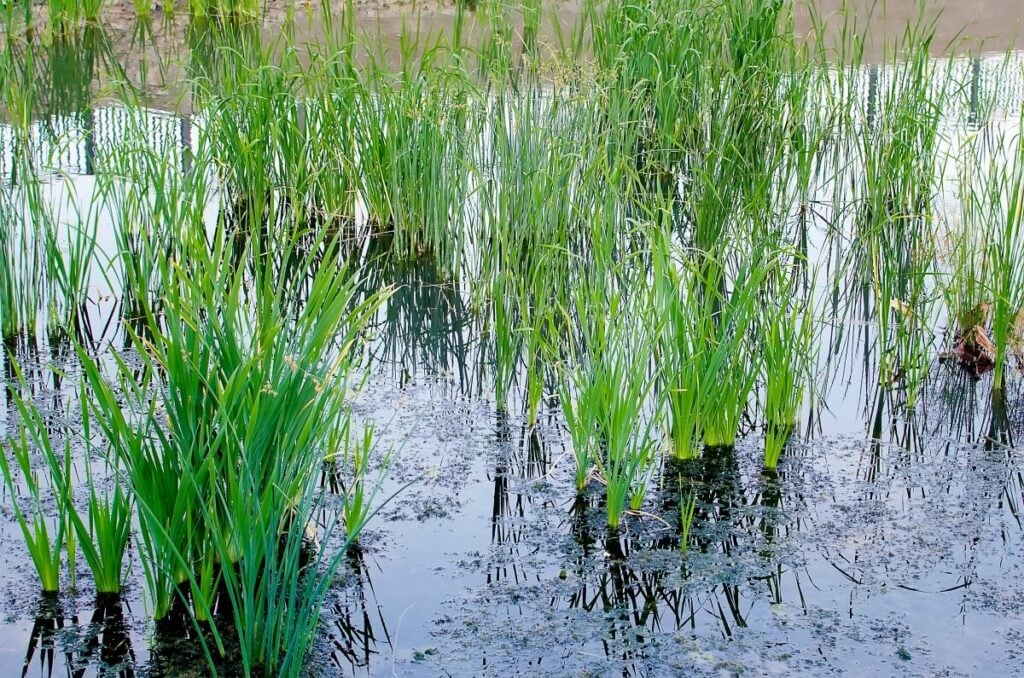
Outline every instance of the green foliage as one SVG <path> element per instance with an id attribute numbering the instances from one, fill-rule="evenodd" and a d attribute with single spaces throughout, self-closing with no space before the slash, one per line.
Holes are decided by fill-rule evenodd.
<path id="1" fill-rule="evenodd" d="M 324 462 L 331 477 L 338 481 L 336 489 L 342 498 L 342 520 L 350 542 L 354 542 L 371 515 L 373 508 L 372 503 L 380 487 L 380 482 L 370 483 L 368 478 L 374 445 L 375 430 L 373 425 L 365 426 L 361 439 L 352 440 L 351 416 L 347 415 L 343 435 L 337 443 L 331 446 L 336 452 L 325 457 Z M 382 467 L 386 468 L 391 455 L 389 451 L 381 461 Z"/>
<path id="2" fill-rule="evenodd" d="M 733 446 L 738 433 L 740 421 L 760 369 L 763 353 L 751 346 L 750 333 L 759 315 L 758 290 L 775 268 L 775 260 L 770 251 L 751 252 L 734 277 L 726 284 L 724 267 L 713 258 L 699 253 L 692 258 L 663 235 L 656 244 L 655 271 L 659 288 L 657 310 L 662 334 L 659 351 L 662 390 L 674 452 L 677 457 L 687 459 L 698 456 L 700 440 L 710 446 Z"/>
<path id="3" fill-rule="evenodd" d="M 124 487 L 115 467 L 107 469 L 110 488 L 101 491 L 98 484 L 104 480 L 94 477 L 92 458 L 94 450 L 91 443 L 88 413 L 82 412 L 85 474 L 85 485 L 88 491 L 85 513 L 76 504 L 72 479 L 72 442 L 69 435 L 64 438 L 63 452 L 59 451 L 52 440 L 49 427 L 37 405 L 18 397 L 15 401 L 22 423 L 22 432 L 16 455 L 21 460 L 32 446 L 41 454 L 49 474 L 52 497 L 65 524 L 68 556 L 74 578 L 75 549 L 79 547 L 92 574 L 97 594 L 118 594 L 121 589 L 124 557 L 131 537 L 132 499 Z M 29 491 L 34 494 L 38 492 L 38 485 Z M 38 547 L 30 544 L 30 551 Z"/>
<path id="4" fill-rule="evenodd" d="M 7 343 L 59 330 L 74 339 L 81 370 L 82 448 L 46 425 L 33 402 L 18 401 L 21 428 L 1 457 L 16 516 L 46 590 L 57 590 L 64 556 L 82 552 L 100 592 L 117 592 L 128 547 L 137 546 L 148 604 L 157 619 L 179 602 L 191 613 L 209 658 L 238 645 L 243 674 L 296 675 L 315 634 L 317 613 L 344 552 L 375 511 L 377 429 L 356 427 L 346 392 L 367 350 L 470 380 L 506 417 L 520 393 L 524 425 L 536 426 L 548 391 L 555 390 L 575 458 L 574 489 L 582 495 L 592 480 L 604 486 L 607 524 L 616 529 L 628 511 L 641 511 L 663 450 L 687 460 L 707 446 L 733 446 L 757 393 L 763 411 L 765 467 L 774 468 L 816 383 L 819 303 L 839 334 L 864 326 L 865 366 L 913 409 L 930 370 L 939 279 L 959 335 L 982 325 L 997 346 L 995 389 L 1006 386 L 1024 304 L 1021 146 L 1016 136 L 990 157 L 970 138 L 960 166 L 962 224 L 942 230 L 944 105 L 955 87 L 930 56 L 931 26 L 916 25 L 879 67 L 863 64 L 863 37 L 842 26 L 838 53 L 825 47 L 825 28 L 816 23 L 814 40 L 794 40 L 792 4 L 781 0 L 587 2 L 584 19 L 545 62 L 538 1 L 480 3 L 475 21 L 483 35 L 469 44 L 470 21 L 460 2 L 453 35 L 404 29 L 395 52 L 356 33 L 353 3 L 322 17 L 322 40 L 305 45 L 290 19 L 267 41 L 255 0 L 191 0 L 188 61 L 189 147 L 154 148 L 158 131 L 133 93 L 123 110 L 123 137 L 95 151 L 96 190 L 90 202 L 55 205 L 44 188 L 55 161 L 42 152 L 66 113 L 85 122 L 90 114 L 96 63 L 74 58 L 76 27 L 102 11 L 101 0 L 49 0 L 54 32 L 71 31 L 38 52 L 9 39 L 0 60 L 0 96 L 10 124 L 11 180 L 0 183 L 0 329 Z M 102 277 L 121 307 L 122 350 L 107 350 L 88 324 L 87 291 Z M 687 550 L 697 495 L 680 496 L 681 549 Z M 417 347 L 417 336 L 439 324 L 458 338 Z M 114 224 L 112 252 L 96 244 L 108 214 Z M 74 498 L 72 470 L 84 462 L 85 488 Z M 483 366 L 483 374 L 465 375 L 469 354 Z M 817 276 L 829 275 L 830 296 L 818 295 Z M 334 496 L 316 482 L 323 470 L 334 481 Z M 381 312 L 394 282 L 405 286 Z"/>
<path id="5" fill-rule="evenodd" d="M 355 102 L 355 139 L 359 149 L 359 174 L 362 180 L 361 189 L 374 231 L 391 239 L 393 254 L 410 260 L 429 253 L 448 271 L 456 271 L 464 255 L 462 207 L 467 191 L 466 183 L 472 119 L 469 112 L 474 102 L 471 84 L 464 72 L 452 64 L 439 47 L 429 48 L 418 67 L 412 67 L 414 43 L 403 44 L 404 68 L 398 73 L 385 67 L 383 55 L 374 59 L 366 77 L 365 89 Z"/>
<path id="6" fill-rule="evenodd" d="M 799 262 L 780 265 L 768 289 L 769 293 L 764 305 L 766 315 L 759 338 L 763 353 L 763 366 L 765 374 L 764 405 L 765 431 L 765 466 L 770 469 L 776 468 L 782 450 L 797 424 L 797 415 L 813 377 L 812 370 L 816 360 L 817 337 L 813 326 L 814 314 L 809 292 L 801 293 L 799 280 L 802 269 Z"/>
<path id="7" fill-rule="evenodd" d="M 879 383 L 887 386 L 901 383 L 906 394 L 906 406 L 912 410 L 930 364 L 932 329 L 937 236 L 933 214 L 933 196 L 938 178 L 938 151 L 941 140 L 940 117 L 949 96 L 950 78 L 939 73 L 928 51 L 933 36 L 928 25 L 912 27 L 902 41 L 906 54 L 892 55 L 885 68 L 874 66 L 869 68 L 868 96 L 860 120 L 851 136 L 863 169 L 855 219 L 857 235 L 849 263 L 856 285 L 866 286 L 871 291 L 871 308 L 863 311 L 874 319 L 877 330 Z"/>
<path id="8" fill-rule="evenodd" d="M 318 504 L 317 469 L 347 424 L 344 400 L 347 369 L 358 354 L 357 338 L 384 296 L 378 295 L 353 305 L 354 279 L 333 256 L 336 249 L 329 241 L 324 259 L 305 254 L 293 278 L 277 276 L 273 256 L 263 256 L 259 238 L 249 238 L 240 258 L 256 262 L 256 279 L 247 278 L 223 228 L 214 233 L 213 242 L 185 228 L 182 260 L 160 263 L 165 303 L 160 315 L 146 314 L 146 337 L 132 332 L 133 349 L 143 359 L 143 379 L 125 359 L 116 355 L 117 381 L 113 383 L 86 351 L 78 351 L 92 395 L 90 407 L 128 476 L 137 507 L 143 567 L 156 618 L 167 615 L 174 597 L 186 595 L 196 620 L 209 621 L 217 587 L 225 588 L 232 601 L 232 619 L 247 674 L 259 667 L 294 672 L 308 645 L 318 603 L 331 572 L 307 571 L 301 565 L 303 531 Z M 297 254 L 295 238 L 282 236 L 274 253 Z M 308 288 L 300 306 L 293 304 L 298 282 L 309 275 Z"/>
<path id="9" fill-rule="evenodd" d="M 995 361 L 993 381 L 993 389 L 1000 392 L 1005 386 L 1007 361 L 1015 341 L 1019 342 L 1019 318 L 1024 306 L 1024 144 L 1019 139 L 1016 144 L 1010 144 L 1011 152 L 1006 164 L 991 167 L 988 186 L 985 193 L 989 200 L 992 219 L 986 231 L 985 254 L 987 281 L 985 286 L 991 302 L 992 343 L 995 347 Z"/>
<path id="10" fill-rule="evenodd" d="M 0 467 L 11 498 L 17 523 L 22 529 L 22 535 L 44 591 L 54 593 L 60 589 L 60 571 L 67 540 L 72 540 L 66 498 L 61 495 L 67 483 L 59 482 L 59 490 L 54 485 L 53 492 L 57 497 L 55 517 L 50 517 L 43 507 L 44 490 L 38 469 L 33 468 L 31 457 L 31 446 L 26 430 L 22 429 L 18 435 L 9 439 L 6 448 L 0 456 Z M 15 465 L 13 469 L 7 457 L 7 449 L 13 456 Z M 28 495 L 28 506 L 22 496 L 23 482 Z M 19 471 L 21 481 L 17 482 L 13 470 Z M 70 548 L 74 550 L 74 541 L 68 541 Z"/>
<path id="11" fill-rule="evenodd" d="M 680 524 L 681 530 L 680 547 L 683 552 L 687 552 L 689 548 L 690 535 L 696 510 L 697 497 L 695 492 L 691 492 L 688 497 L 680 502 Z"/>

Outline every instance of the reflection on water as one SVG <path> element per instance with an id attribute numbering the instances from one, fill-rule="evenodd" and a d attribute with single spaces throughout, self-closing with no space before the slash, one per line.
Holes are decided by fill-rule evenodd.
<path id="1" fill-rule="evenodd" d="M 495 413 L 498 450 L 494 469 L 488 472 L 488 481 L 493 484 L 491 515 L 491 548 L 501 556 L 487 572 L 486 584 L 508 583 L 512 585 L 540 581 L 540 572 L 532 572 L 525 565 L 523 556 L 527 555 L 533 547 L 528 540 L 528 517 L 538 510 L 558 510 L 548 499 L 538 499 L 529 489 L 533 482 L 543 482 L 551 469 L 550 451 L 538 428 L 521 423 L 512 428 L 511 418 L 506 410 L 498 408 Z"/>
<path id="2" fill-rule="evenodd" d="M 383 652 L 394 649 L 383 610 L 377 602 L 370 567 L 361 549 L 353 549 L 347 555 L 349 571 L 344 588 L 339 591 L 329 606 L 327 617 L 331 619 L 330 634 L 331 660 L 338 669 L 345 671 L 352 669 L 366 669 L 371 667 L 372 660 Z"/>
<path id="3" fill-rule="evenodd" d="M 578 549 L 571 571 L 562 577 L 570 582 L 568 593 L 550 598 L 551 608 L 577 610 L 597 614 L 605 622 L 602 630 L 590 630 L 605 656 L 620 662 L 624 675 L 646 675 L 658 637 L 681 632 L 700 635 L 710 632 L 727 641 L 751 624 L 752 610 L 761 605 L 782 605 L 785 589 L 783 578 L 790 578 L 800 600 L 804 599 L 802 577 L 772 556 L 772 546 L 781 530 L 788 537 L 800 527 L 797 521 L 781 521 L 786 471 L 765 474 L 749 479 L 749 489 L 740 472 L 734 452 L 713 449 L 705 458 L 683 463 L 671 462 L 666 467 L 658 503 L 669 510 L 661 512 L 671 524 L 653 520 L 633 524 L 628 530 L 611 534 L 603 525 L 600 503 L 580 497 L 573 503 L 564 523 Z M 695 514 L 693 556 L 681 558 L 680 529 L 678 518 L 679 497 L 696 492 L 698 509 Z M 711 562 L 723 564 L 722 555 L 734 557 L 734 562 L 749 557 L 761 563 L 748 573 L 710 572 L 705 569 Z"/>
<path id="4" fill-rule="evenodd" d="M 56 638 L 58 632 L 65 627 L 65 618 L 61 603 L 58 597 L 54 595 L 43 595 L 37 603 L 34 622 L 25 656 L 23 675 L 27 675 L 34 663 L 38 664 L 40 674 L 46 676 L 52 676 L 55 668 L 55 658 L 58 652 Z M 72 654 L 68 651 L 65 655 L 66 665 L 70 666 L 72 662 Z M 73 624 L 77 624 L 77 617 L 72 617 L 69 621 Z"/>
<path id="5" fill-rule="evenodd" d="M 121 597 L 116 595 L 100 595 L 96 597 L 92 613 L 85 617 L 65 610 L 66 603 L 54 594 L 43 594 L 37 602 L 34 621 L 26 650 L 22 675 L 54 676 L 62 674 L 79 678 L 94 675 L 128 677 L 135 676 L 136 659 Z"/>
<path id="6" fill-rule="evenodd" d="M 85 646 L 79 656 L 78 663 L 98 661 L 106 675 L 115 675 L 127 677 L 134 676 L 135 655 L 126 624 L 120 596 L 100 595 L 97 599 L 95 609 L 86 628 Z M 84 669 L 75 673 L 76 676 L 84 675 Z"/>
<path id="7" fill-rule="evenodd" d="M 425 258 L 410 264 L 388 255 L 388 243 L 373 238 L 364 252 L 358 252 L 359 286 L 363 295 L 370 295 L 382 289 L 391 289 L 391 294 L 369 326 L 374 338 L 368 350 L 371 360 L 390 372 L 399 383 L 407 383 L 424 371 L 428 377 L 442 377 L 454 383 L 458 394 L 464 397 L 479 397 L 484 387 L 482 374 L 477 368 L 479 345 L 467 299 L 457 283 L 446 277 L 433 259 Z"/>
<path id="8" fill-rule="evenodd" d="M 815 446 L 792 440 L 779 471 L 761 471 L 755 434 L 740 448 L 710 449 L 693 463 L 666 461 L 650 496 L 659 516 L 631 515 L 624 530 L 609 534 L 596 490 L 565 504 L 548 489 L 566 490 L 567 455 L 558 408 L 545 408 L 536 426 L 525 424 L 523 413 L 496 406 L 475 430 L 437 436 L 457 449 L 485 434 L 486 464 L 452 493 L 478 480 L 478 507 L 471 489 L 440 500 L 469 537 L 458 548 L 485 552 L 480 571 L 466 574 L 474 598 L 465 619 L 501 638 L 543 626 L 562 635 L 557 645 L 525 642 L 507 651 L 535 668 L 564 660 L 565 672 L 578 672 L 592 654 L 615 660 L 626 675 L 639 674 L 661 659 L 667 639 L 744 641 L 821 653 L 854 643 L 820 619 L 838 608 L 852 621 L 887 621 L 880 589 L 930 595 L 928 612 L 948 612 L 953 597 L 962 627 L 978 618 L 977 581 L 1007 597 L 1005 556 L 1019 556 L 1024 477 L 1012 449 L 1024 423 L 1019 383 L 999 394 L 952 364 L 931 365 L 918 409 L 908 412 L 906 386 L 877 378 L 885 341 L 875 327 L 881 312 L 867 290 L 874 270 L 869 257 L 850 259 L 848 235 L 858 228 L 857 218 L 829 206 L 847 175 L 822 180 L 807 205 L 805 246 L 824 260 L 821 306 L 829 323 L 821 363 L 828 387 L 807 421 Z M 386 287 L 393 292 L 372 322 L 368 351 L 373 374 L 384 374 L 401 390 L 423 386 L 435 420 L 414 425 L 442 430 L 450 408 L 491 398 L 495 356 L 464 286 L 428 258 L 409 263 L 390 256 L 386 233 L 355 242 L 352 223 L 310 224 L 342 233 L 364 297 Z M 48 45 L 51 72 L 37 103 L 32 152 L 44 165 L 73 176 L 69 184 L 86 187 L 100 150 L 111 147 L 139 121 L 123 108 L 92 106 L 92 82 L 110 55 L 103 36 L 87 32 L 69 42 Z M 402 646 L 396 639 L 407 607 L 379 603 L 375 583 L 389 566 L 386 554 L 352 550 L 348 576 L 325 613 L 334 669 L 385 672 Z M 24 664 L 50 676 L 64 663 L 75 676 L 97 664 L 130 676 L 136 661 L 121 600 L 98 600 L 90 617 L 65 613 L 58 599 L 42 599 L 38 605 Z M 236 229 L 262 239 L 263 264 L 303 296 L 302 280 L 291 281 L 298 259 L 318 257 L 318 239 L 284 253 L 273 247 L 275 218 L 291 208 L 270 198 L 255 215 L 247 202 L 225 200 L 214 208 L 224 223 L 258 222 L 260 229 Z M 69 342 L 49 336 L 35 342 L 18 335 L 5 346 L 23 365 L 27 393 L 60 413 L 68 406 L 62 374 L 49 366 L 72 361 Z M 196 641 L 183 654 L 181 639 L 194 642 L 195 630 L 183 619 L 157 629 L 151 667 L 172 672 L 188 661 L 203 664 Z M 149 143 L 181 158 L 188 175 L 194 121 L 154 112 L 145 116 Z M 953 64 L 966 73 L 966 111 L 958 111 L 972 130 L 987 120 L 993 107 L 984 82 L 991 64 L 977 59 Z M 225 67 L 216 37 L 196 28 L 192 40 L 192 73 L 214 81 Z M 864 75 L 866 126 L 874 125 L 889 73 L 871 66 Z M 396 540 L 430 553 L 434 542 L 412 532 L 445 529 L 429 516 L 395 526 Z M 0 175 L 15 183 L 13 155 L 17 141 L 6 127 L 0 129 Z M 510 656 L 462 636 L 486 668 L 501 672 Z M 693 496 L 697 505 L 685 555 L 682 546 L 681 503 Z M 105 335 L 117 312 L 80 329 L 80 338 Z M 7 390 L 20 388 L 12 363 L 0 355 Z M 491 628 L 514 617 L 515 629 Z M 832 434 L 852 432 L 852 443 Z M 512 379 L 525 390 L 521 373 Z"/>

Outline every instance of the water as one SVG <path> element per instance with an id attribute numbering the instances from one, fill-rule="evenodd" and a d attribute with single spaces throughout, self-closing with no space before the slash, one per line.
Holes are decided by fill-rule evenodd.
<path id="1" fill-rule="evenodd" d="M 327 601 L 312 660 L 311 674 L 428 675 L 624 675 L 823 674 L 1009 675 L 1022 661 L 1024 463 L 1014 444 L 1022 431 L 1020 380 L 1011 380 L 1003 446 L 986 441 L 993 413 L 987 377 L 976 383 L 952 363 L 934 362 L 920 408 L 909 418 L 877 394 L 871 321 L 853 326 L 836 351 L 821 358 L 833 377 L 823 399 L 805 412 L 802 439 L 791 444 L 777 473 L 763 472 L 760 435 L 753 431 L 732 451 L 710 453 L 698 463 L 662 466 L 644 513 L 628 517 L 620 534 L 608 535 L 596 489 L 576 501 L 569 438 L 555 402 L 543 407 L 536 427 L 525 426 L 522 387 L 513 387 L 508 412 L 495 404 L 491 352 L 470 309 L 469 295 L 430 264 L 398 265 L 364 254 L 365 272 L 374 286 L 399 285 L 375 321 L 368 378 L 353 401 L 357 420 L 382 432 L 378 450 L 394 449 L 380 499 L 409 484 L 372 520 Z M 120 605 L 94 599 L 87 572 L 81 572 L 78 592 L 41 598 L 5 495 L 0 518 L 0 673 L 107 675 L 206 673 L 200 656 L 154 641 L 137 560 Z M 48 114 L 35 131 L 71 130 L 70 143 L 41 144 L 39 162 L 53 169 L 46 196 L 55 205 L 71 196 L 81 205 L 94 193 L 93 145 L 116 144 L 125 123 L 122 107 L 78 105 Z M 74 402 L 73 386 L 46 371 L 49 366 L 75 369 L 66 345 L 40 334 L 16 349 L 37 402 L 58 420 Z M 156 148 L 192 149 L 191 120 L 153 110 L 148 116 Z M 93 271 L 98 293 L 89 310 L 100 341 L 120 342 L 109 280 Z M 696 501 L 695 524 L 684 554 L 678 530 L 680 501 L 692 495 Z M 1020 82 L 999 81 L 1000 107 L 1020 106 Z M 0 176 L 10 178 L 11 144 L 7 128 L 0 128 Z M 993 60 L 949 62 L 980 81 Z M 97 216 L 102 249 L 114 249 L 110 214 Z M 812 249 L 826 250 L 825 219 L 812 232 Z M 3 393 L 3 429 L 9 431 L 17 415 Z M 886 73 L 877 70 L 865 78 L 868 99 Z M 971 107 L 947 115 L 970 126 Z M 91 129 L 88 144 L 73 131 Z"/>

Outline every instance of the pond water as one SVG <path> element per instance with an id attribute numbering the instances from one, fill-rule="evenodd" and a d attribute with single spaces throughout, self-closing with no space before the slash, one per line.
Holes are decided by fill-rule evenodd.
<path id="1" fill-rule="evenodd" d="M 327 597 L 309 675 L 628 675 L 1014 675 L 1024 663 L 1024 459 L 1015 444 L 1024 433 L 1023 380 L 1011 378 L 1004 402 L 992 403 L 990 374 L 974 380 L 954 361 L 940 361 L 941 338 L 937 336 L 920 404 L 906 415 L 877 385 L 874 329 L 869 317 L 843 316 L 819 359 L 824 387 L 803 413 L 800 434 L 790 442 L 777 472 L 763 470 L 763 433 L 750 429 L 733 450 L 710 450 L 697 462 L 660 462 L 645 510 L 628 518 L 619 533 L 608 533 L 599 491 L 576 495 L 570 437 L 550 385 L 536 425 L 528 426 L 523 384 L 513 385 L 507 409 L 496 401 L 492 355 L 464 289 L 429 260 L 400 264 L 369 249 L 360 254 L 368 286 L 396 290 L 374 318 L 366 376 L 351 401 L 357 422 L 376 426 L 379 450 L 393 449 L 378 499 L 399 492 L 370 522 Z M 132 557 L 128 589 L 120 599 L 98 601 L 84 572 L 78 591 L 42 598 L 5 493 L 0 510 L 0 675 L 205 675 L 207 670 L 186 630 L 155 629 L 148 618 L 140 564 Z M 50 168 L 44 195 L 66 215 L 96 191 L 93 162 L 97 147 L 117 146 L 126 122 L 125 107 L 89 105 L 77 113 L 46 116 L 36 123 L 41 165 Z M 35 400 L 55 422 L 66 416 L 77 390 L 51 369 L 74 372 L 74 351 L 42 333 L 10 348 L 24 369 Z M 1024 92 L 1020 55 L 944 60 L 973 86 L 994 91 L 990 104 L 1004 133 L 1014 135 Z M 115 285 L 96 264 L 88 316 L 97 345 L 121 346 Z M 197 118 L 146 110 L 153 148 L 192 150 Z M 843 177 L 815 186 L 823 210 L 808 230 L 813 257 L 826 262 L 835 225 L 826 206 Z M 963 108 L 946 110 L 943 152 L 948 154 L 978 128 L 970 94 Z M 863 95 L 878 102 L 889 72 L 884 67 L 866 66 Z M 0 176 L 11 181 L 14 134 L 0 126 Z M 99 250 L 114 251 L 114 218 L 105 212 L 96 216 Z M 687 496 L 695 499 L 693 527 L 685 547 L 680 538 L 680 504 Z M 0 399 L 0 432 L 14 431 L 18 413 L 5 391 Z M 950 184 L 937 201 L 955 211 L 955 189 Z M 0 356 L 8 384 L 16 380 L 10 361 Z"/>

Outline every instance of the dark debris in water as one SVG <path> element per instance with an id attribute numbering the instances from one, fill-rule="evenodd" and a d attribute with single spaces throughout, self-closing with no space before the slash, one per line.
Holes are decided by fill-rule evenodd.
<path id="1" fill-rule="evenodd" d="M 607 533 L 600 488 L 593 484 L 580 500 L 574 500 L 572 462 L 558 420 L 544 420 L 531 431 L 517 414 L 500 413 L 490 401 L 454 399 L 441 380 L 421 377 L 396 384 L 387 375 L 373 374 L 355 402 L 357 416 L 382 430 L 377 459 L 392 450 L 381 498 L 410 481 L 411 486 L 376 516 L 330 592 L 310 666 L 311 676 L 364 671 L 377 675 L 631 675 L 970 675 L 1011 673 L 1024 657 L 1020 623 L 1024 616 L 1024 532 L 1021 521 L 1024 469 L 1017 453 L 970 443 L 952 443 L 943 421 L 923 423 L 913 446 L 890 435 L 876 442 L 849 435 L 823 436 L 790 446 L 776 474 L 762 473 L 759 440 L 753 436 L 703 462 L 665 468 L 656 478 L 641 514 L 628 516 L 618 535 Z M 137 585 L 126 594 L 125 633 L 135 655 L 120 661 L 156 675 L 204 675 L 195 641 L 153 645 Z M 2 659 L 22 663 L 34 622 L 56 618 L 29 611 L 36 594 L 31 564 L 10 551 L 1 560 L 7 572 L 0 607 L 6 621 L 2 645 L 16 649 Z M 62 614 L 63 624 L 46 641 L 86 658 L 74 662 L 96 666 L 89 649 L 95 635 L 87 579 Z M 679 531 L 680 497 L 691 492 L 696 496 L 695 522 L 684 552 Z M 11 520 L 0 526 L 6 544 L 18 540 Z"/>

